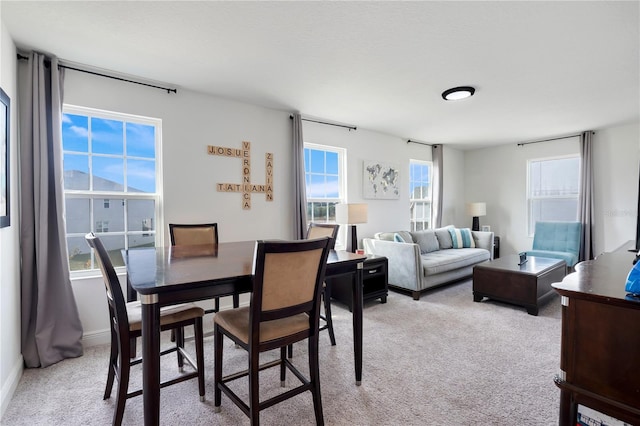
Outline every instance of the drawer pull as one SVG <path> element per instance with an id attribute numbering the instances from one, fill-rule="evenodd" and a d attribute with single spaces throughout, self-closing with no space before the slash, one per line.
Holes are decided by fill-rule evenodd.
<path id="1" fill-rule="evenodd" d="M 371 269 L 373 270 L 369 270 L 368 273 L 371 274 L 377 273 L 379 271 L 376 269 Z"/>

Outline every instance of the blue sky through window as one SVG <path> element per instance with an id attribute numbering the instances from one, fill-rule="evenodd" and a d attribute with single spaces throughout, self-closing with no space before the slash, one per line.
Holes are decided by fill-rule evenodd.
<path id="1" fill-rule="evenodd" d="M 307 197 L 314 199 L 335 199 L 340 197 L 339 178 L 339 157 L 337 152 L 320 150 L 317 149 L 305 148 L 304 152 L 305 164 L 306 186 Z"/>
<path id="2" fill-rule="evenodd" d="M 86 189 L 84 180 L 89 173 L 94 175 L 93 190 L 123 191 L 125 183 L 128 191 L 151 193 L 156 192 L 155 160 L 156 152 L 155 147 L 156 141 L 155 126 L 146 124 L 66 113 L 63 117 L 62 130 L 64 157 L 64 167 L 66 179 L 75 181 L 65 182 L 65 189 Z"/>

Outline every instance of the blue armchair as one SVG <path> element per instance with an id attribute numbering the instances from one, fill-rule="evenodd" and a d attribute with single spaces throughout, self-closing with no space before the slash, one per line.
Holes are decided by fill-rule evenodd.
<path id="1" fill-rule="evenodd" d="M 565 260 L 568 268 L 573 268 L 579 259 L 582 223 L 578 222 L 536 222 L 532 250 L 526 251 L 527 256 L 554 258 Z"/>

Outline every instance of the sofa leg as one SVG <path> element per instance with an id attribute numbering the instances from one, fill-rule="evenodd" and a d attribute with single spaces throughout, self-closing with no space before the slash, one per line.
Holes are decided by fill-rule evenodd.
<path id="1" fill-rule="evenodd" d="M 420 298 L 421 292 L 419 291 L 412 291 L 412 294 L 413 300 L 419 300 Z"/>

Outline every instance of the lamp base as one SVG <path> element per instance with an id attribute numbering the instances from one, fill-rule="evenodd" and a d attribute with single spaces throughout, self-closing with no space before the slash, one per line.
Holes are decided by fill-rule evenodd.
<path id="1" fill-rule="evenodd" d="M 354 225 L 349 225 L 350 229 L 350 236 L 348 236 L 347 240 L 347 244 L 346 251 L 350 252 L 355 253 L 357 248 L 357 239 L 356 226 Z"/>
<path id="2" fill-rule="evenodd" d="M 478 231 L 480 230 L 479 221 L 479 217 L 474 215 L 472 225 L 472 230 L 474 231 Z"/>

